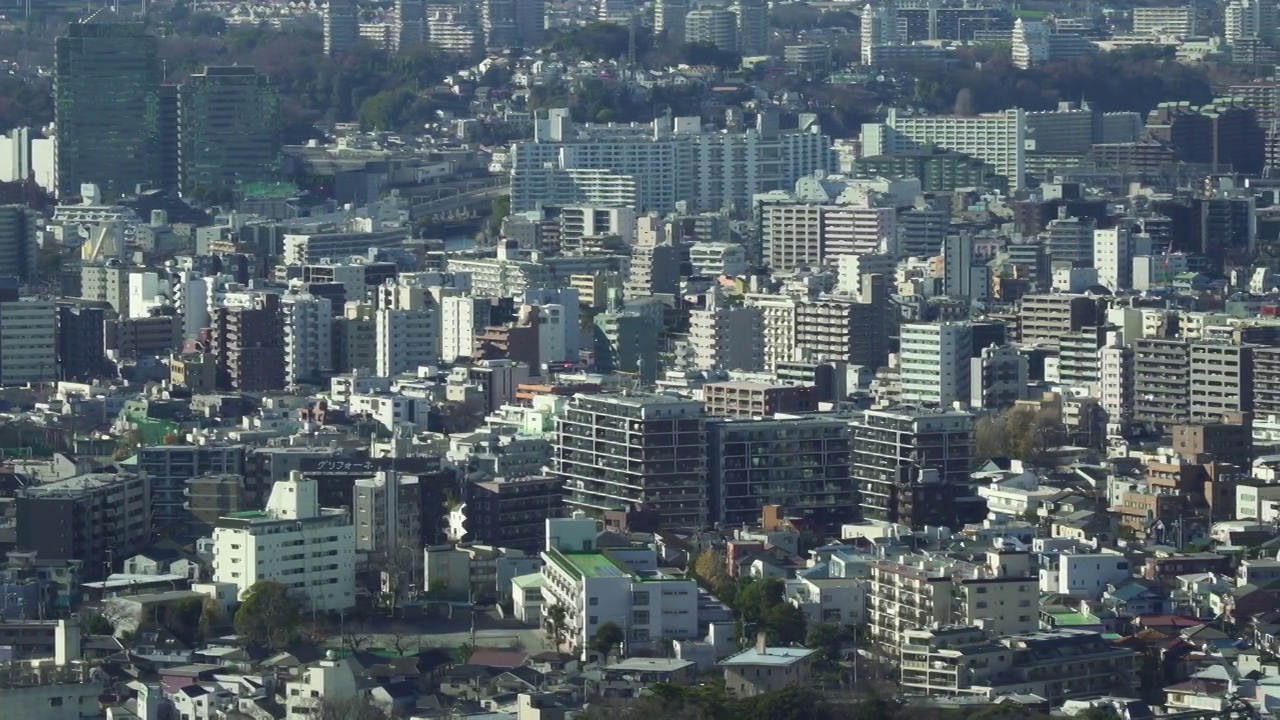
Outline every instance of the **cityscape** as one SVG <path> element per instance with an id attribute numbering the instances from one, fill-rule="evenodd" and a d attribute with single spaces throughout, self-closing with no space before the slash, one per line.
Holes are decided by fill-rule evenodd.
<path id="1" fill-rule="evenodd" d="M 0 720 L 1263 720 L 1280 717 L 1280 4 L 1275 0 L 478 0 L 321 0 L 293 2 L 0 0 Z"/>

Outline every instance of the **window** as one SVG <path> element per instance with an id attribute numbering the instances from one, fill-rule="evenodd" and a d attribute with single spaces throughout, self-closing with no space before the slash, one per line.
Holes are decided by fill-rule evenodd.
<path id="1" fill-rule="evenodd" d="M 637 606 L 648 606 L 650 600 L 648 591 L 637 591 L 632 593 L 632 605 Z"/>
<path id="2" fill-rule="evenodd" d="M 60 707 L 63 703 L 63 699 L 60 697 L 54 697 L 49 699 L 49 703 L 51 707 Z"/>
<path id="3" fill-rule="evenodd" d="M 598 624 L 598 617 L 593 615 L 589 617 L 589 624 L 594 625 Z"/>
<path id="4" fill-rule="evenodd" d="M 635 625 L 648 625 L 650 621 L 650 613 L 647 611 L 634 611 L 632 614 L 632 623 Z"/>
<path id="5" fill-rule="evenodd" d="M 598 598 L 596 597 L 590 597 L 589 600 L 589 605 L 592 606 L 597 606 L 598 604 Z"/>

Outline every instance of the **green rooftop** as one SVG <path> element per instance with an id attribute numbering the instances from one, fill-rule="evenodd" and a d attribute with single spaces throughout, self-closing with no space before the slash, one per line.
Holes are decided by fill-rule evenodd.
<path id="1" fill-rule="evenodd" d="M 572 575 L 579 578 L 611 578 L 632 577 L 631 571 L 605 554 L 597 552 L 568 552 L 552 550 L 547 553 L 564 569 Z"/>

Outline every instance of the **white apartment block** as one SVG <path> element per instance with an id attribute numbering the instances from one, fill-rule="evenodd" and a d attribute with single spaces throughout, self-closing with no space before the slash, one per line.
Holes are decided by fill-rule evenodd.
<path id="1" fill-rule="evenodd" d="M 511 155 L 512 210 L 519 213 L 535 209 L 540 205 L 621 204 L 643 211 L 673 212 L 678 201 L 688 201 L 691 210 L 716 210 L 727 207 L 749 208 L 755 194 L 794 187 L 795 180 L 831 165 L 831 143 L 809 115 L 802 118 L 800 130 L 779 130 L 774 115 L 760 115 L 756 127 L 745 131 L 705 132 L 698 118 L 659 118 L 648 124 L 574 124 L 566 109 L 551 109 L 546 119 L 535 120 L 534 140 L 513 143 Z"/>
<path id="2" fill-rule="evenodd" d="M 1108 585 L 1121 583 L 1133 577 L 1133 569 L 1128 559 L 1119 553 L 1103 552 L 1099 553 L 1054 553 L 1040 554 L 1039 583 L 1039 592 L 1068 595 L 1074 598 L 1097 601 L 1101 598 Z"/>
<path id="3" fill-rule="evenodd" d="M 301 610 L 323 612 L 348 610 L 355 606 L 355 566 L 356 544 L 355 529 L 346 510 L 319 507 L 317 482 L 294 470 L 288 480 L 275 482 L 264 511 L 237 512 L 219 519 L 214 531 L 214 582 L 233 583 L 241 596 L 258 581 L 273 581 L 287 586 L 298 597 Z"/>
<path id="4" fill-rule="evenodd" d="M 444 362 L 452 362 L 461 357 L 471 358 L 473 354 L 475 334 L 488 324 L 490 304 L 489 298 L 464 296 L 447 296 L 440 299 L 441 350 L 440 357 Z"/>
<path id="5" fill-rule="evenodd" d="M 970 398 L 970 369 L 972 334 L 970 324 L 962 322 L 944 322 L 940 323 L 906 323 L 900 327 L 900 370 L 902 401 L 907 404 L 933 404 L 945 406 L 955 402 L 968 402 Z"/>
<path id="6" fill-rule="evenodd" d="M 656 552 L 648 548 L 617 548 L 601 549 L 596 546 L 597 526 L 594 520 L 577 517 L 569 519 L 547 519 L 546 548 L 542 554 L 542 565 L 544 607 L 541 614 L 545 619 L 548 608 L 557 605 L 565 607 L 570 648 L 585 657 L 587 645 L 603 623 L 612 622 L 625 631 L 624 654 L 658 647 L 662 641 L 698 638 L 698 588 L 693 580 L 666 576 L 658 572 Z"/>
<path id="7" fill-rule="evenodd" d="M 1098 273 L 1098 282 L 1112 290 L 1131 289 L 1133 282 L 1133 257 L 1151 255 L 1151 238 L 1146 235 L 1133 235 L 1126 226 L 1108 229 L 1099 229 L 1094 231 L 1093 263 Z"/>
<path id="8" fill-rule="evenodd" d="M 969 116 L 939 115 L 907 115 L 896 109 L 890 109 L 885 124 L 864 124 L 862 128 L 862 156 L 899 153 L 916 149 L 931 144 L 943 149 L 966 153 L 991 164 L 1009 180 L 1011 190 L 1020 189 L 1024 181 L 1026 162 L 1025 150 L 1027 137 L 1025 113 L 1020 109 Z"/>
<path id="9" fill-rule="evenodd" d="M 753 293 L 745 295 L 744 302 L 746 306 L 760 309 L 762 313 L 763 333 L 762 331 L 764 369 L 771 371 L 775 369 L 778 363 L 795 360 L 796 346 L 796 320 L 799 302 L 795 297 L 789 296 Z"/>
<path id="10" fill-rule="evenodd" d="M 1194 9 L 1188 5 L 1179 7 L 1137 7 L 1132 10 L 1133 32 L 1140 35 L 1187 37 L 1195 35 L 1196 30 Z"/>
<path id="11" fill-rule="evenodd" d="M 282 296 L 282 311 L 284 315 L 286 382 L 292 385 L 311 381 L 332 370 L 332 335 L 333 315 L 331 299 L 292 290 Z"/>
<path id="12" fill-rule="evenodd" d="M 1228 44 L 1235 44 L 1247 39 L 1254 38 L 1264 39 L 1275 35 L 1277 26 L 1277 7 L 1267 0 L 1231 0 L 1224 6 L 1224 35 Z"/>
<path id="13" fill-rule="evenodd" d="M 696 367 L 703 370 L 761 370 L 764 364 L 764 312 L 758 307 L 727 306 L 712 293 L 708 297 L 708 309 L 691 311 L 689 341 L 694 350 L 694 362 Z"/>

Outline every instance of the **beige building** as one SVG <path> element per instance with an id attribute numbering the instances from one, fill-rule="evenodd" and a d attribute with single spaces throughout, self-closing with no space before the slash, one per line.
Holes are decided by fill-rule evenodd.
<path id="1" fill-rule="evenodd" d="M 819 656 L 817 650 L 793 647 L 767 647 L 763 633 L 759 633 L 755 647 L 734 654 L 719 663 L 723 669 L 726 688 L 730 694 L 740 697 L 748 697 L 793 688 L 808 687 L 812 681 L 812 669 Z"/>

